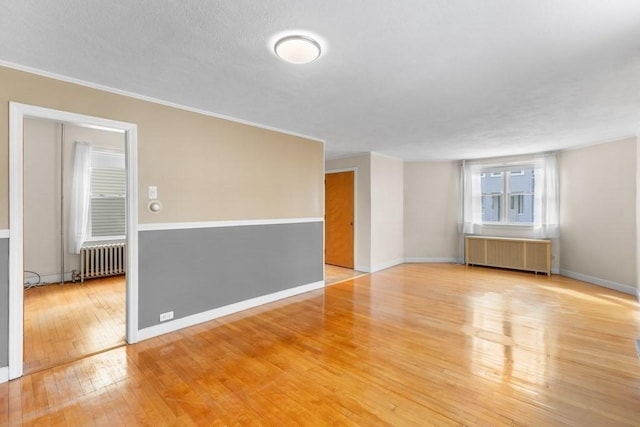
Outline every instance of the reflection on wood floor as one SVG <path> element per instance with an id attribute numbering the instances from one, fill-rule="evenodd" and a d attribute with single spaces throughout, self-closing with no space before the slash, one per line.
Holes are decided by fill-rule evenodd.
<path id="1" fill-rule="evenodd" d="M 24 371 L 28 373 L 59 365 L 124 343 L 125 331 L 125 276 L 116 276 L 108 278 L 88 280 L 83 283 L 50 284 L 29 289 L 24 291 Z"/>
<path id="2" fill-rule="evenodd" d="M 325 271 L 325 285 L 329 285 L 337 283 L 353 278 L 367 274 L 362 272 L 351 269 L 341 267 L 327 264 L 325 264 L 324 273 Z"/>
<path id="3" fill-rule="evenodd" d="M 640 365 L 634 343 L 640 335 L 639 305 L 634 297 L 562 277 L 445 264 L 406 264 L 249 310 L 132 345 L 119 348 L 0 385 L 0 419 L 11 425 L 290 425 L 573 425 L 586 426 L 637 425 L 640 418 Z"/>

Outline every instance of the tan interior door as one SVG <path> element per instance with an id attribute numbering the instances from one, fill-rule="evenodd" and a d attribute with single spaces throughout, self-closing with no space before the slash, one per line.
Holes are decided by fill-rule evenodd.
<path id="1" fill-rule="evenodd" d="M 353 269 L 354 267 L 354 171 L 331 173 L 325 174 L 325 263 Z"/>

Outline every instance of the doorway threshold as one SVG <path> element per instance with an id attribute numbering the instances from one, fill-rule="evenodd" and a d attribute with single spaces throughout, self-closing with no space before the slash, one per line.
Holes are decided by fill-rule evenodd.
<path id="1" fill-rule="evenodd" d="M 325 274 L 325 286 L 332 285 L 357 278 L 369 274 L 367 273 L 343 267 L 325 264 L 324 270 Z"/>

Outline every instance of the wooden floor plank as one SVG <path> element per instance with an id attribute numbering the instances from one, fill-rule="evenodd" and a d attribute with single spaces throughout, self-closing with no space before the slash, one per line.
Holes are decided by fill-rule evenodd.
<path id="1" fill-rule="evenodd" d="M 635 345 L 640 333 L 639 305 L 631 296 L 558 276 L 551 277 L 493 269 L 440 264 L 406 264 L 332 285 L 327 288 L 279 301 L 129 346 L 119 348 L 39 372 L 0 386 L 0 423 L 11 425 L 322 425 L 636 425 L 640 419 L 640 366 Z"/>

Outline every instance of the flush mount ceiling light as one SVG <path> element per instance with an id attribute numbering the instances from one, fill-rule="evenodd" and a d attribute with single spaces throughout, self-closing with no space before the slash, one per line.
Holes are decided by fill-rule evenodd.
<path id="1" fill-rule="evenodd" d="M 295 64 L 306 64 L 312 62 L 320 56 L 321 50 L 320 45 L 313 39 L 305 36 L 297 35 L 292 35 L 280 39 L 275 43 L 274 50 L 277 56 L 287 62 Z"/>

